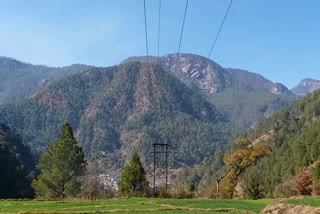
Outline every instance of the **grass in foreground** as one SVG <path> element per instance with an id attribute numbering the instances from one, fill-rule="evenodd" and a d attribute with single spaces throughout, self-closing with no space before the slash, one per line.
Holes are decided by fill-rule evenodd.
<path id="1" fill-rule="evenodd" d="M 303 205 L 316 207 L 320 207 L 320 197 L 304 197 L 306 198 L 294 199 L 290 199 L 284 201 L 287 203 L 292 204 Z"/>
<path id="2" fill-rule="evenodd" d="M 197 213 L 195 214 L 212 213 L 258 213 L 266 206 L 271 203 L 272 200 L 268 199 L 252 201 L 254 200 L 219 200 L 197 199 L 168 199 L 146 198 L 130 198 L 126 199 L 101 200 L 93 201 L 36 201 L 38 200 L 22 201 L 6 200 L 0 201 L 0 213 L 27 213 L 31 214 L 50 213 L 57 213 L 61 214 L 68 213 L 142 213 L 163 214 L 174 214 Z"/>

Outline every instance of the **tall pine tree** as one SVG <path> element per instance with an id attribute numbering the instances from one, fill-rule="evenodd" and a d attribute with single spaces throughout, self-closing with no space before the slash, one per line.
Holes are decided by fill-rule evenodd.
<path id="1" fill-rule="evenodd" d="M 84 155 L 82 151 L 82 148 L 78 146 L 73 134 L 72 128 L 70 126 L 67 122 L 63 125 L 60 139 L 56 142 L 48 147 L 47 151 L 44 153 L 40 159 L 39 166 L 41 170 L 41 174 L 39 175 L 38 179 L 34 181 L 32 185 L 36 193 L 36 197 L 41 198 L 58 198 L 62 199 L 66 197 L 75 197 L 79 193 L 81 185 L 81 176 L 83 173 L 85 168 L 85 164 Z"/>
<path id="2" fill-rule="evenodd" d="M 130 162 L 125 168 L 122 173 L 118 186 L 119 186 L 119 192 L 124 195 L 141 196 L 146 194 L 148 189 L 148 184 L 147 182 L 146 173 L 140 161 L 140 159 L 137 153 L 135 153 L 132 158 Z"/>

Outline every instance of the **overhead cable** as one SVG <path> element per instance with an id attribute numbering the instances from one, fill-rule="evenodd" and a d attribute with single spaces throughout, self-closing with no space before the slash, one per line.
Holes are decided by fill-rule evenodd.
<path id="1" fill-rule="evenodd" d="M 148 53 L 148 41 L 147 26 L 147 16 L 146 5 L 146 1 L 144 0 L 144 12 L 145 28 L 145 37 L 146 45 L 146 49 L 147 63 L 148 63 L 149 54 Z"/>
<path id="2" fill-rule="evenodd" d="M 225 14 L 222 22 L 219 29 L 214 41 L 209 53 L 207 58 L 210 58 L 212 52 L 214 48 L 216 43 L 221 31 L 227 16 L 232 5 L 233 1 L 234 0 L 231 0 L 227 10 Z"/>
<path id="3" fill-rule="evenodd" d="M 160 55 L 160 34 L 161 30 L 160 32 L 161 28 L 161 0 L 159 0 L 159 4 L 158 17 L 158 51 L 157 49 L 158 53 L 157 52 L 158 56 L 158 69 L 160 66 L 160 57 L 159 59 Z"/>
<path id="4" fill-rule="evenodd" d="M 180 50 L 182 39 L 184 28 L 186 16 L 188 7 L 188 0 L 186 2 L 183 21 L 180 37 L 178 51 L 178 55 L 180 52 Z"/>

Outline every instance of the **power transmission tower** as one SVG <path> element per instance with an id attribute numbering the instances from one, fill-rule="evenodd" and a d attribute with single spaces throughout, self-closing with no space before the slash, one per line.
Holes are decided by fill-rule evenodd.
<path id="1" fill-rule="evenodd" d="M 171 146 L 168 144 L 163 144 L 165 143 L 157 144 L 159 143 L 154 143 L 153 146 L 153 155 L 154 159 L 153 166 L 153 197 L 155 197 L 156 189 L 156 185 L 155 187 L 156 181 L 156 177 L 157 177 L 161 178 L 164 174 L 165 178 L 165 188 L 167 192 L 168 182 L 168 148 Z M 164 154 L 165 156 L 164 164 L 161 158 Z"/>

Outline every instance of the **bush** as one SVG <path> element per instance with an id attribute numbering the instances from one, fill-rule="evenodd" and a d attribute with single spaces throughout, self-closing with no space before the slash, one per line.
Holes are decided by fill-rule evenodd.
<path id="1" fill-rule="evenodd" d="M 159 191 L 158 196 L 158 197 L 163 198 L 167 198 L 184 199 L 189 199 L 194 198 L 194 193 L 187 188 L 183 185 L 178 185 L 177 187 L 173 187 L 167 190 L 167 191 L 163 188 Z"/>

